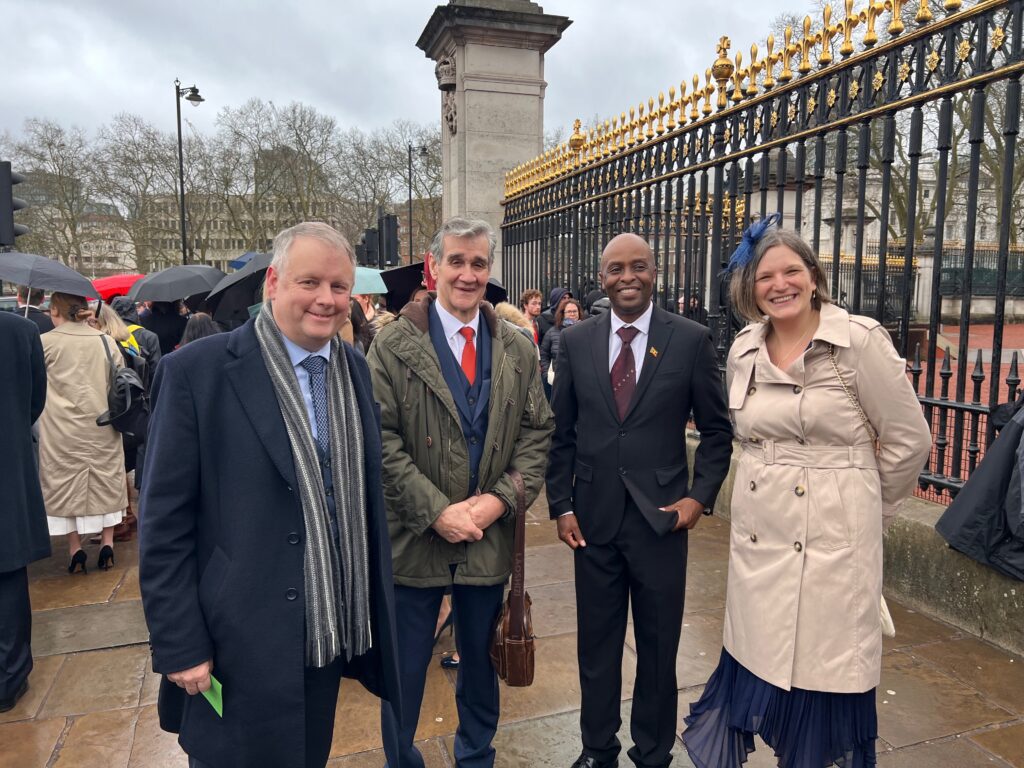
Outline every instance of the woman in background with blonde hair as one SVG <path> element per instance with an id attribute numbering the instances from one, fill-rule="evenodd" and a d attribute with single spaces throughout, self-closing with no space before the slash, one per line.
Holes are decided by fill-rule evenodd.
<path id="1" fill-rule="evenodd" d="M 101 547 L 97 566 L 107 570 L 113 563 L 113 528 L 121 521 L 128 502 L 121 435 L 111 426 L 98 426 L 95 419 L 107 410 L 107 393 L 112 379 L 111 360 L 115 368 L 122 368 L 122 357 L 115 341 L 86 322 L 94 314 L 83 297 L 54 292 L 51 298 L 50 312 L 55 328 L 41 338 L 47 370 L 48 393 L 46 406 L 39 420 L 40 436 L 39 473 L 51 536 L 67 535 L 70 555 L 69 574 L 79 569 L 86 573 L 86 559 L 81 540 L 83 534 L 101 533 Z"/>

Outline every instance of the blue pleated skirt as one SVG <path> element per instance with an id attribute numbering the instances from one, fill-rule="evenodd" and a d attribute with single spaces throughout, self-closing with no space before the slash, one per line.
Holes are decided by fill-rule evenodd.
<path id="1" fill-rule="evenodd" d="M 698 768 L 739 768 L 754 749 L 755 733 L 774 750 L 780 768 L 869 768 L 876 765 L 877 716 L 875 690 L 855 694 L 812 691 L 796 688 L 786 691 L 755 676 L 723 649 L 718 667 L 712 675 L 700 699 L 691 705 L 682 739 L 691 759 Z"/>

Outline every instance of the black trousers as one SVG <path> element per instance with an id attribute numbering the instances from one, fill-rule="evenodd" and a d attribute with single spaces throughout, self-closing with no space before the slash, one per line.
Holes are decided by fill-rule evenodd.
<path id="1" fill-rule="evenodd" d="M 627 755 L 638 766 L 654 768 L 668 765 L 676 733 L 677 689 L 675 666 L 683 615 L 687 550 L 686 530 L 658 537 L 633 502 L 628 500 L 621 527 L 612 542 L 601 545 L 590 543 L 574 551 L 578 623 L 578 652 L 582 698 L 581 730 L 584 753 L 604 762 L 617 759 L 621 746 L 616 734 L 620 726 L 621 669 L 628 610 L 631 602 L 637 657 L 637 667 L 632 704 L 631 733 L 634 744 Z"/>
<path id="2" fill-rule="evenodd" d="M 0 700 L 6 700 L 14 697 L 31 672 L 33 665 L 30 643 L 31 637 L 31 612 L 27 574 L 25 567 L 16 570 L 0 573 Z"/>
<path id="3" fill-rule="evenodd" d="M 306 668 L 304 677 L 305 699 L 305 768 L 324 768 L 329 758 L 333 735 L 335 717 L 343 663 L 340 659 L 323 668 Z M 198 760 L 189 755 L 189 768 L 216 768 Z"/>
<path id="4" fill-rule="evenodd" d="M 459 768 L 493 768 L 496 751 L 490 746 L 497 728 L 500 711 L 498 680 L 489 655 L 490 642 L 504 592 L 504 585 L 470 586 L 455 584 L 452 589 L 456 645 L 460 659 L 456 687 L 456 704 L 459 720 L 454 746 L 456 763 Z M 400 681 L 402 693 L 402 723 L 396 722 L 390 704 L 382 703 L 382 728 L 388 767 L 393 768 L 424 768 L 424 761 L 414 742 L 428 667 L 432 659 L 434 634 L 444 588 L 415 588 L 395 585 L 395 599 Z"/>

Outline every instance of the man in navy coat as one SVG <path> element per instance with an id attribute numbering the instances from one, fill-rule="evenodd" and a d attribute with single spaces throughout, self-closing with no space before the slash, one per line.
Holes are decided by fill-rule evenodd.
<path id="1" fill-rule="evenodd" d="M 31 613 L 26 565 L 50 555 L 50 543 L 30 429 L 44 408 L 47 386 L 46 371 L 38 329 L 32 322 L 9 313 L 0 313 L 0 411 L 4 414 L 5 438 L 0 444 L 0 464 L 4 473 L 3 490 L 0 496 L 0 648 L 0 713 L 12 709 L 28 688 L 28 677 L 32 667 L 31 638 Z"/>
<path id="2" fill-rule="evenodd" d="M 348 242 L 326 224 L 303 223 L 278 234 L 266 284 L 267 303 L 261 315 L 235 331 L 198 340 L 163 358 L 154 383 L 154 404 L 140 503 L 140 581 L 156 671 L 164 674 L 159 703 L 161 726 L 176 733 L 193 766 L 224 768 L 323 768 L 330 751 L 340 676 L 352 677 L 399 709 L 390 549 L 381 490 L 380 424 L 365 359 L 336 336 L 347 316 L 354 275 L 354 255 Z M 317 601 L 332 587 L 341 595 L 353 583 L 365 585 L 363 615 L 344 600 Z M 211 674 L 223 685 L 223 718 L 198 694 L 211 686 Z M 338 619 L 340 648 L 320 640 L 328 619 Z M 351 464 L 347 438 L 361 431 L 362 462 Z M 337 429 L 339 410 L 349 412 L 348 435 Z M 353 485 L 366 503 L 356 510 L 349 501 Z M 328 552 L 334 553 L 326 570 L 310 566 Z M 346 399 L 331 399 L 339 383 Z M 323 514 L 310 516 L 311 504 Z"/>

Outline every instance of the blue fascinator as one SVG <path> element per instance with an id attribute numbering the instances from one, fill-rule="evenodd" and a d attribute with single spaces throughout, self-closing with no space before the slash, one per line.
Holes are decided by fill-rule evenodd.
<path id="1" fill-rule="evenodd" d="M 733 253 L 726 267 L 719 274 L 720 278 L 741 269 L 749 263 L 754 255 L 757 243 L 769 229 L 776 226 L 781 222 L 782 214 L 775 212 L 763 219 L 752 223 L 743 234 L 741 243 Z"/>

